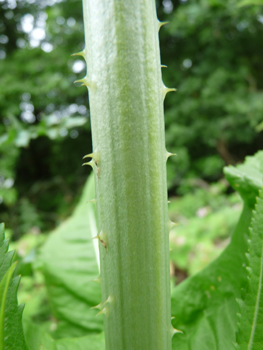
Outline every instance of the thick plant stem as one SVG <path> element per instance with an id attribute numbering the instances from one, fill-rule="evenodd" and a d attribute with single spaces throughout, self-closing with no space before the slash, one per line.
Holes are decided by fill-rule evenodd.
<path id="1" fill-rule="evenodd" d="M 93 153 L 86 156 L 92 158 L 89 163 L 96 173 L 96 199 L 99 229 L 102 301 L 98 307 L 104 315 L 106 350 L 171 350 L 170 286 L 169 279 L 169 224 L 167 204 L 166 164 L 167 154 L 165 147 L 163 107 L 164 96 L 169 90 L 162 84 L 158 32 L 161 25 L 156 18 L 155 0 L 83 0 L 86 48 L 81 54 L 87 62 L 87 75 L 82 81 L 89 91 L 93 146 Z"/>

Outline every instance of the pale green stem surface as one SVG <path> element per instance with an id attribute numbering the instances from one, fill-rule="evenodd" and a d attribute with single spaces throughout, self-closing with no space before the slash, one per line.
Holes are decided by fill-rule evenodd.
<path id="1" fill-rule="evenodd" d="M 83 4 L 86 46 L 83 55 L 87 63 L 87 75 L 82 82 L 88 86 L 89 92 L 93 145 L 93 159 L 91 163 L 96 175 L 96 198 L 100 239 L 102 302 L 100 306 L 104 317 L 106 346 L 106 350 L 171 350 L 171 324 L 169 268 L 169 224 L 167 204 L 166 159 L 163 108 L 163 98 L 167 90 L 162 83 L 158 33 L 160 23 L 156 18 L 155 0 L 83 0 Z"/>

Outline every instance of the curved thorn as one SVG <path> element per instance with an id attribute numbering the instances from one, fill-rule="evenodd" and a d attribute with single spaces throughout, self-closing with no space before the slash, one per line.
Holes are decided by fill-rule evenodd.
<path id="1" fill-rule="evenodd" d="M 76 80 L 76 81 L 73 82 L 76 83 L 82 83 L 81 86 L 86 86 L 91 88 L 94 87 L 94 83 L 93 83 L 87 79 L 86 75 L 84 78 Z"/>
<path id="2" fill-rule="evenodd" d="M 174 334 L 178 333 L 182 333 L 182 334 L 184 333 L 180 330 L 176 329 L 172 326 L 171 327 L 171 336 L 173 337 Z"/>
<path id="3" fill-rule="evenodd" d="M 92 158 L 95 162 L 96 166 L 97 164 L 97 167 L 100 161 L 100 157 L 99 153 L 95 151 L 96 152 L 93 152 L 84 156 L 82 159 L 88 158 Z"/>
<path id="4" fill-rule="evenodd" d="M 164 85 L 163 88 L 163 100 L 168 92 L 172 92 L 173 91 L 174 92 L 178 90 L 174 88 L 169 88 Z"/>
<path id="5" fill-rule="evenodd" d="M 89 309 L 97 309 L 102 310 L 103 306 L 103 305 L 104 304 L 100 303 L 99 304 L 92 307 Z"/>
<path id="6" fill-rule="evenodd" d="M 177 154 L 166 151 L 166 161 L 169 157 L 173 156 L 176 156 Z"/>
<path id="7" fill-rule="evenodd" d="M 157 21 L 158 28 L 158 32 L 159 31 L 161 27 L 169 23 L 170 22 L 165 21 L 167 22 L 162 22 L 158 20 L 157 19 L 158 23 Z"/>
<path id="8" fill-rule="evenodd" d="M 99 312 L 98 312 L 96 316 L 100 315 L 101 314 L 105 314 L 107 317 L 108 313 L 108 309 L 109 308 L 105 307 Z"/>
<path id="9" fill-rule="evenodd" d="M 84 83 L 80 86 L 84 85 L 85 79 L 86 78 L 82 78 L 82 79 L 75 80 L 74 83 L 74 84 L 77 83 Z"/>
<path id="10" fill-rule="evenodd" d="M 113 302 L 113 297 L 111 296 L 109 296 L 106 300 L 103 305 L 105 305 L 105 304 Z"/>
<path id="11" fill-rule="evenodd" d="M 93 168 L 94 171 L 95 165 L 95 161 L 93 159 L 89 162 L 83 163 L 82 166 L 89 165 Z"/>
<path id="12" fill-rule="evenodd" d="M 84 158 L 81 159 L 90 158 L 94 158 L 94 153 L 89 153 L 91 154 L 88 154 L 82 157 Z"/>
<path id="13" fill-rule="evenodd" d="M 71 54 L 71 56 L 80 56 L 84 58 L 85 58 L 85 50 L 82 50 L 82 51 L 75 53 Z"/>

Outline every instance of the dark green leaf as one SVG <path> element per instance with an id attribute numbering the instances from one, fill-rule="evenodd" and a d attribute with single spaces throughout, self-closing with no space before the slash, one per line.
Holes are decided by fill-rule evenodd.
<path id="1" fill-rule="evenodd" d="M 253 212 L 252 225 L 250 232 L 250 246 L 248 252 L 248 266 L 249 278 L 248 287 L 245 295 L 244 302 L 240 301 L 241 322 L 237 336 L 238 349 L 243 350 L 261 350 L 263 342 L 263 284 L 263 191 L 261 191 L 255 208 L 255 212 Z"/>
<path id="2" fill-rule="evenodd" d="M 245 233 L 247 233 L 251 217 L 251 211 L 249 207 L 245 206 L 237 227 L 232 237 L 232 241 L 223 253 L 213 262 L 199 273 L 189 278 L 172 290 L 172 316 L 176 316 L 173 322 L 174 327 L 183 331 L 183 334 L 176 334 L 173 338 L 173 349 L 180 350 L 208 350 L 229 349 L 231 345 L 235 340 L 236 325 L 237 319 L 236 315 L 237 311 L 236 298 L 240 298 L 240 289 L 246 285 L 246 271 L 242 266 L 244 262 L 244 255 L 247 249 L 247 243 Z M 240 231 L 244 233 L 240 235 Z"/>
<path id="3" fill-rule="evenodd" d="M 5 238 L 4 233 L 4 225 L 0 223 L 0 350 L 26 350 L 27 348 L 24 338 L 22 324 L 22 316 L 23 306 L 17 306 L 17 291 L 20 279 L 18 276 L 13 278 L 16 263 L 13 263 L 13 252 L 8 252 L 8 242 Z"/>
<path id="4" fill-rule="evenodd" d="M 244 208 L 238 224 L 232 236 L 231 242 L 222 254 L 213 262 L 199 273 L 193 276 L 182 283 L 172 291 L 172 316 L 176 316 L 173 322 L 174 327 L 183 331 L 185 334 L 176 334 L 173 338 L 173 348 L 177 350 L 204 350 L 231 349 L 232 345 L 235 341 L 237 328 L 237 316 L 238 308 L 236 302 L 236 298 L 241 298 L 241 289 L 246 287 L 247 281 L 247 273 L 244 267 L 246 263 L 245 254 L 248 248 L 247 239 L 249 225 L 251 220 L 253 204 L 260 188 L 262 187 L 263 173 L 263 152 L 259 152 L 253 157 L 247 157 L 245 163 L 236 167 L 229 167 L 225 169 L 226 176 L 233 187 L 238 190 L 244 200 Z"/>

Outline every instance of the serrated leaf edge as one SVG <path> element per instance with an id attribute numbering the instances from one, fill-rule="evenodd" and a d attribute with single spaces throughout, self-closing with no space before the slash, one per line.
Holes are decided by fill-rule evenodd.
<path id="1" fill-rule="evenodd" d="M 4 329 L 5 309 L 5 305 L 7 294 L 8 288 L 14 272 L 17 262 L 14 262 L 9 268 L 1 281 L 0 286 L 0 334 L 0 339 L 2 343 L 2 346 L 0 343 L 0 349 L 4 349 L 4 339 L 5 341 L 4 333 Z M 3 293 L 1 293 L 1 290 L 3 290 Z"/>
<path id="2" fill-rule="evenodd" d="M 253 340 L 254 338 L 257 321 L 259 310 L 259 306 L 262 287 L 263 275 L 263 241 L 262 244 L 261 253 L 260 264 L 261 262 L 260 269 L 260 273 L 257 292 L 256 299 L 255 309 L 253 317 L 253 321 L 251 327 L 251 331 L 247 350 L 253 350 Z M 246 255 L 248 262 L 249 265 L 246 267 L 248 271 L 248 276 L 249 282 L 250 282 L 252 274 L 252 270 L 250 266 L 250 254 L 249 254 L 251 243 L 251 233 L 253 230 L 254 223 L 256 219 L 255 216 L 257 215 L 258 205 L 258 201 L 262 201 L 263 204 L 263 190 L 261 190 L 260 189 L 258 197 L 256 199 L 255 211 L 254 209 L 252 212 L 251 227 L 249 228 L 250 234 L 248 241 L 249 246 Z M 242 317 L 242 313 L 245 307 L 245 302 L 246 296 L 244 296 L 244 297 L 241 304 L 241 300 L 237 301 L 240 311 L 241 315 L 240 320 Z M 240 332 L 241 328 L 241 322 L 239 320 L 238 326 Z M 240 344 L 236 343 L 235 344 L 236 348 L 238 349 Z"/>
<path id="3" fill-rule="evenodd" d="M 262 286 L 263 268 L 263 258 L 262 260 L 263 254 L 263 245 L 262 243 L 261 254 L 261 260 L 260 275 L 258 289 L 256 299 L 256 305 L 253 319 L 252 330 L 249 341 L 248 346 L 248 350 L 252 350 L 254 334 L 255 334 L 256 323 L 258 316 L 260 299 Z"/>

